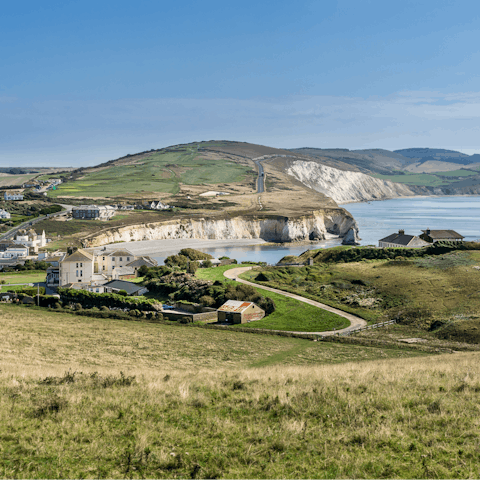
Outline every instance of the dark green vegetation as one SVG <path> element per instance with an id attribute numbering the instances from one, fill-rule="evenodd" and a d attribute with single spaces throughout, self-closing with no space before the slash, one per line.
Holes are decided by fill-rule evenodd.
<path id="1" fill-rule="evenodd" d="M 150 311 L 154 310 L 155 301 L 144 297 L 126 297 L 123 295 L 111 293 L 96 293 L 85 290 L 79 290 L 64 288 L 58 288 L 57 292 L 60 296 L 63 303 L 66 304 L 68 303 L 79 304 L 84 308 L 101 307 L 103 306 L 111 308 L 130 309 L 137 309 L 141 311 Z"/>
<path id="2" fill-rule="evenodd" d="M 11 214 L 11 219 L 4 219 L 0 220 L 0 226 L 3 225 L 10 227 L 17 226 L 24 222 L 31 220 L 36 217 L 50 214 L 58 212 L 64 209 L 59 205 L 54 205 L 44 202 L 25 202 L 3 201 L 3 195 L 0 202 L 0 209 L 4 209 Z"/>
<path id="3" fill-rule="evenodd" d="M 285 257 L 279 262 L 286 263 L 305 263 L 309 258 L 313 258 L 315 264 L 330 263 L 356 262 L 364 260 L 390 260 L 395 259 L 400 261 L 407 258 L 420 258 L 441 255 L 448 253 L 467 251 L 476 251 L 480 250 L 480 244 L 476 242 L 437 242 L 427 247 L 419 249 L 407 248 L 382 248 L 341 246 L 327 249 L 313 250 L 307 250 L 298 257 L 292 256 Z"/>
<path id="4" fill-rule="evenodd" d="M 320 259 L 332 256 L 335 252 L 328 254 L 325 250 L 311 253 L 317 262 L 314 266 L 299 268 L 292 267 L 272 268 L 247 272 L 245 278 L 263 284 L 303 295 L 356 314 L 371 322 L 375 322 L 396 319 L 399 323 L 411 325 L 422 331 L 431 331 L 439 338 L 455 339 L 458 333 L 458 341 L 480 342 L 479 324 L 480 298 L 478 294 L 480 287 L 480 251 L 458 251 L 409 259 L 405 257 L 410 250 L 404 249 L 404 256 L 399 255 L 393 260 L 365 260 L 355 262 L 354 258 L 347 259 L 349 263 L 320 263 Z M 338 254 L 349 254 L 350 250 L 338 250 Z M 359 252 L 368 252 L 368 249 L 350 249 Z"/>
<path id="5" fill-rule="evenodd" d="M 215 160 L 200 158 L 195 144 L 176 151 L 162 151 L 150 153 L 140 160 L 131 163 L 115 164 L 109 165 L 104 168 L 91 171 L 77 170 L 74 175 L 74 179 L 62 184 L 54 191 L 49 192 L 50 197 L 66 196 L 81 197 L 122 197 L 129 194 L 140 194 L 144 192 L 154 192 L 175 194 L 179 192 L 179 183 L 188 185 L 230 183 L 243 181 L 245 176 L 251 169 L 225 160 Z"/>

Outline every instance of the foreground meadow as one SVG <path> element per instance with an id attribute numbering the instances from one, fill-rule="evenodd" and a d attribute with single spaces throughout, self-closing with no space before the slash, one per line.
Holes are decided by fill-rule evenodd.
<path id="1" fill-rule="evenodd" d="M 480 377 L 479 354 L 471 353 L 415 357 L 416 351 L 355 346 L 196 328 L 91 318 L 4 305 L 0 307 L 1 340 L 0 345 L 0 476 L 11 478 L 328 478 L 340 477 L 459 478 L 480 476 L 479 407 Z"/>

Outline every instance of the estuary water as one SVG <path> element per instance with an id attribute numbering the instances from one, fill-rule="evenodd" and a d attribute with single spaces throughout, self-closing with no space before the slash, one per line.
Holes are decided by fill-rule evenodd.
<path id="1" fill-rule="evenodd" d="M 446 197 L 413 197 L 343 205 L 355 218 L 359 226 L 359 233 L 361 245 L 378 245 L 378 240 L 401 229 L 407 234 L 420 235 L 424 229 L 452 229 L 464 236 L 466 241 L 476 240 L 480 239 L 480 196 L 448 196 Z M 281 246 L 265 244 L 263 240 L 160 240 L 122 244 L 136 255 L 148 255 L 156 259 L 161 265 L 167 256 L 174 254 L 184 247 L 194 248 L 210 254 L 215 258 L 226 256 L 242 261 L 263 261 L 273 265 L 286 255 L 298 255 L 309 249 L 328 248 L 342 244 L 340 239 L 335 238 L 311 244 Z"/>

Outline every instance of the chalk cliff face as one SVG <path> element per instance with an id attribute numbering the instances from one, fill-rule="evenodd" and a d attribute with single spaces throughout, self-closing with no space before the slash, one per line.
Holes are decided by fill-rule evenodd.
<path id="1" fill-rule="evenodd" d="M 409 186 L 388 181 L 374 178 L 359 172 L 343 171 L 314 162 L 302 161 L 293 161 L 287 170 L 287 174 L 291 175 L 307 186 L 330 197 L 338 203 L 344 203 L 393 198 L 403 196 L 412 196 L 417 194 Z"/>
<path id="2" fill-rule="evenodd" d="M 288 242 L 306 240 L 320 240 L 325 239 L 327 233 L 343 236 L 352 229 L 358 233 L 358 228 L 354 219 L 348 212 L 341 208 L 333 208 L 312 212 L 311 214 L 295 217 L 239 217 L 219 219 L 185 219 L 166 222 L 129 226 L 118 228 L 107 229 L 102 232 L 86 237 L 83 242 L 84 246 L 99 246 L 115 242 L 124 242 L 144 240 L 177 239 L 185 238 L 212 239 L 226 239 L 259 238 L 273 242 Z"/>

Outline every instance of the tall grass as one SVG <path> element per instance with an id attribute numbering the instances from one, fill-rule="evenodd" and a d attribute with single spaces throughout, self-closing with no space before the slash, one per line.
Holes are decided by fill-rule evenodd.
<path id="1" fill-rule="evenodd" d="M 425 358 L 420 362 L 414 359 L 391 360 L 330 366 L 302 367 L 271 367 L 256 369 L 198 369 L 187 371 L 159 367 L 156 372 L 135 370 L 123 374 L 114 369 L 80 372 L 66 371 L 61 368 L 8 368 L 0 373 L 0 436 L 1 440 L 0 475 L 4 477 L 99 478 L 334 478 L 451 478 L 478 477 L 480 473 L 478 433 L 478 397 L 480 390 L 479 354 L 457 354 Z"/>

